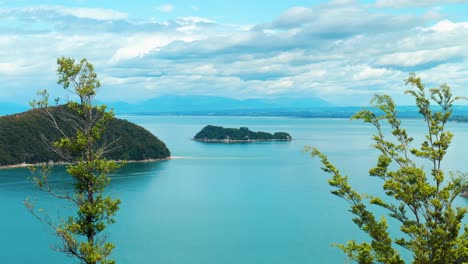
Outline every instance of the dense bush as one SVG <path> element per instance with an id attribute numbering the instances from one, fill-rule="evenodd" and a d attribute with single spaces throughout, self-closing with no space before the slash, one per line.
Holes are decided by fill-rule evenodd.
<path id="1" fill-rule="evenodd" d="M 228 140 L 266 140 L 291 140 L 291 136 L 287 133 L 283 132 L 277 132 L 273 134 L 265 132 L 255 132 L 251 131 L 246 127 L 242 127 L 238 129 L 234 128 L 226 128 L 219 126 L 208 125 L 195 135 L 194 140 Z"/>
<path id="2" fill-rule="evenodd" d="M 46 142 L 54 142 L 60 138 L 60 132 L 51 126 L 50 122 L 44 118 L 40 108 L 22 113 L 0 117 L 0 166 L 24 163 L 36 163 L 47 162 L 51 160 L 55 162 L 60 161 L 60 158 L 48 147 Z M 103 142 L 111 142 L 115 139 L 118 139 L 115 145 L 115 149 L 108 154 L 106 158 L 118 160 L 133 160 L 156 159 L 166 158 L 170 156 L 170 152 L 164 143 L 155 136 L 145 129 L 128 121 L 119 119 L 113 119 L 109 124 L 102 138 Z M 62 119 L 58 118 L 57 119 L 65 133 L 71 133 L 73 129 L 70 124 Z M 64 110 L 64 106 L 59 106 L 51 112 L 55 114 L 60 110 Z"/>

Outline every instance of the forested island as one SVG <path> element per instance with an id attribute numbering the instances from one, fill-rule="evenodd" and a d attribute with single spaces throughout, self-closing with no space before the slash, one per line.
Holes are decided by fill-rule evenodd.
<path id="1" fill-rule="evenodd" d="M 220 142 L 225 143 L 248 142 L 271 141 L 291 141 L 292 137 L 288 133 L 284 132 L 269 133 L 260 131 L 258 132 L 254 132 L 250 130 L 246 127 L 236 128 L 226 128 L 219 126 L 207 125 L 199 132 L 195 136 L 192 140 L 203 142 Z"/>
<path id="2" fill-rule="evenodd" d="M 52 126 L 50 122 L 44 118 L 44 113 L 38 112 L 42 109 L 35 109 L 23 113 L 5 116 L 0 117 L 0 166 L 16 165 L 24 163 L 29 164 L 34 164 L 52 161 L 57 162 L 61 161 L 60 157 L 48 146 L 46 142 L 53 142 L 59 139 L 61 136 L 60 132 Z M 144 128 L 122 119 L 113 118 L 109 123 L 100 141 L 108 143 L 115 141 L 112 151 L 106 154 L 106 158 L 116 160 L 133 160 L 135 161 L 165 159 L 170 156 L 170 152 L 164 143 L 151 133 Z M 73 133 L 73 124 L 57 117 L 58 124 L 65 133 L 69 134 Z M 65 106 L 52 107 L 50 112 L 55 116 L 59 112 L 64 110 Z"/>

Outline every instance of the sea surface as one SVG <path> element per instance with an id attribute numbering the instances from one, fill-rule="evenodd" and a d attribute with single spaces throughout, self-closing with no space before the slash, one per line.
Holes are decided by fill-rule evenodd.
<path id="1" fill-rule="evenodd" d="M 154 163 L 130 163 L 115 175 L 108 189 L 111 196 L 122 199 L 121 209 L 116 218 L 117 222 L 108 229 L 108 239 L 116 244 L 113 256 L 118 263 L 139 264 L 268 264 L 347 263 L 344 254 L 331 244 L 345 242 L 350 239 L 364 241 L 367 237 L 353 225 L 346 202 L 331 194 L 327 181 L 328 176 L 320 170 L 320 162 L 303 151 L 305 145 L 319 147 L 344 174 L 349 174 L 352 185 L 361 192 L 380 194 L 380 180 L 368 176 L 368 169 L 376 163 L 377 152 L 372 147 L 370 138 L 374 130 L 361 122 L 344 119 L 319 119 L 244 117 L 132 116 L 120 116 L 146 128 L 165 142 L 172 152 L 173 159 Z M 37 203 L 37 208 L 44 208 L 53 218 L 65 216 L 73 211 L 69 206 L 36 189 L 28 179 L 29 174 L 27 169 L 0 169 L 0 263 L 46 263 L 51 264 L 78 263 L 55 249 L 59 242 L 49 227 L 35 219 L 26 209 L 22 202 L 28 197 Z M 189 140 L 207 124 L 234 127 L 245 126 L 252 130 L 269 132 L 286 131 L 295 139 L 290 142 L 270 142 L 243 144 L 208 144 Z M 467 171 L 468 123 L 449 123 L 448 127 L 456 135 L 444 164 L 446 169 Z M 63 167 L 56 167 L 51 180 L 58 191 L 71 192 L 70 180 L 64 173 Z M 425 126 L 421 120 L 409 119 L 403 122 L 418 141 L 422 140 Z M 460 198 L 455 202 L 460 206 L 468 206 L 468 199 Z M 398 234 L 394 227 L 392 233 Z"/>

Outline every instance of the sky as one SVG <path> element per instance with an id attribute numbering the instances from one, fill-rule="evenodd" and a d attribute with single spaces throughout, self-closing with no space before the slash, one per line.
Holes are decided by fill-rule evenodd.
<path id="1" fill-rule="evenodd" d="M 94 65 L 102 84 L 96 99 L 106 102 L 126 102 L 135 103 L 163 95 L 200 95 L 221 96 L 239 99 L 296 97 L 300 98 L 317 97 L 337 105 L 367 105 L 374 93 L 389 94 L 400 104 L 412 104 L 412 99 L 404 95 L 404 80 L 410 72 L 415 72 L 430 88 L 445 83 L 450 85 L 455 95 L 468 96 L 468 0 L 379 0 L 356 1 L 350 0 L 316 1 L 243 0 L 229 1 L 201 0 L 144 1 L 78 0 L 59 1 L 15 0 L 0 0 L 0 102 L 24 104 L 36 97 L 36 90 L 47 89 L 54 95 L 65 96 L 63 89 L 56 84 L 56 60 L 60 57 L 85 58 Z"/>

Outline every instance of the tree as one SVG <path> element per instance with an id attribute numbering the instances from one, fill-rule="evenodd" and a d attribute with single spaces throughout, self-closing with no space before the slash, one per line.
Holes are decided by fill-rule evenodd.
<path id="1" fill-rule="evenodd" d="M 119 208 L 120 200 L 106 196 L 104 192 L 110 181 L 109 174 L 113 173 L 124 164 L 105 159 L 105 154 L 111 150 L 114 142 L 99 144 L 101 136 L 109 122 L 114 116 L 112 111 L 106 112 L 106 106 L 93 106 L 93 100 L 100 85 L 93 67 L 85 58 L 78 62 L 70 58 L 59 58 L 57 62 L 58 83 L 62 85 L 65 89 L 78 97 L 78 101 L 70 101 L 62 108 L 52 108 L 49 104 L 49 93 L 45 90 L 40 93 L 42 99 L 31 103 L 35 110 L 41 113 L 43 117 L 49 120 L 54 129 L 58 129 L 62 135 L 61 139 L 47 144 L 67 163 L 66 171 L 73 179 L 74 195 L 58 193 L 49 185 L 50 167 L 32 168 L 33 180 L 39 188 L 57 198 L 65 200 L 72 204 L 76 210 L 76 214 L 54 222 L 42 209 L 36 210 L 34 204 L 28 198 L 24 203 L 31 213 L 40 220 L 52 227 L 63 243 L 57 249 L 79 259 L 80 263 L 91 264 L 101 263 L 105 264 L 116 263 L 108 258 L 115 245 L 106 241 L 106 237 L 102 233 L 108 225 L 114 223 L 114 216 Z M 65 131 L 59 126 L 62 121 L 73 123 L 74 131 Z M 57 109 L 64 110 L 57 113 Z"/>
<path id="2" fill-rule="evenodd" d="M 328 159 L 325 155 L 315 148 L 306 147 L 313 157 L 318 157 L 323 165 L 322 170 L 330 174 L 329 184 L 335 189 L 331 192 L 350 203 L 350 212 L 354 215 L 353 222 L 370 236 L 370 242 L 359 243 L 353 240 L 337 246 L 351 259 L 359 263 L 405 263 L 394 244 L 398 245 L 412 252 L 413 256 L 412 263 L 427 264 L 468 263 L 468 226 L 462 222 L 468 208 L 454 207 L 453 202 L 467 187 L 467 173 L 457 172 L 450 172 L 448 178 L 442 169 L 442 162 L 453 136 L 450 132 L 445 130 L 445 126 L 452 113 L 452 104 L 461 97 L 453 97 L 450 87 L 444 84 L 437 88 L 429 89 L 428 95 L 420 78 L 412 74 L 404 82 L 414 88 L 405 92 L 412 95 L 427 127 L 427 135 L 419 147 L 412 147 L 413 138 L 409 136 L 398 118 L 394 101 L 388 95 L 375 95 L 371 103 L 380 114 L 367 110 L 362 110 L 352 117 L 373 125 L 378 132 L 373 136 L 374 146 L 380 153 L 376 166 L 369 170 L 370 176 L 381 178 L 387 199 L 361 194 L 354 190 L 348 182 L 348 177 L 343 175 Z M 384 216 L 379 220 L 371 210 L 372 205 L 383 208 L 388 212 L 388 216 L 397 220 L 400 230 L 404 233 L 404 237 L 393 238 L 388 230 L 387 220 Z M 428 169 L 416 163 L 418 159 L 428 160 L 432 166 Z M 388 137 L 381 122 L 387 122 L 392 132 Z M 436 103 L 441 110 L 435 112 L 431 106 L 431 101 Z"/>

